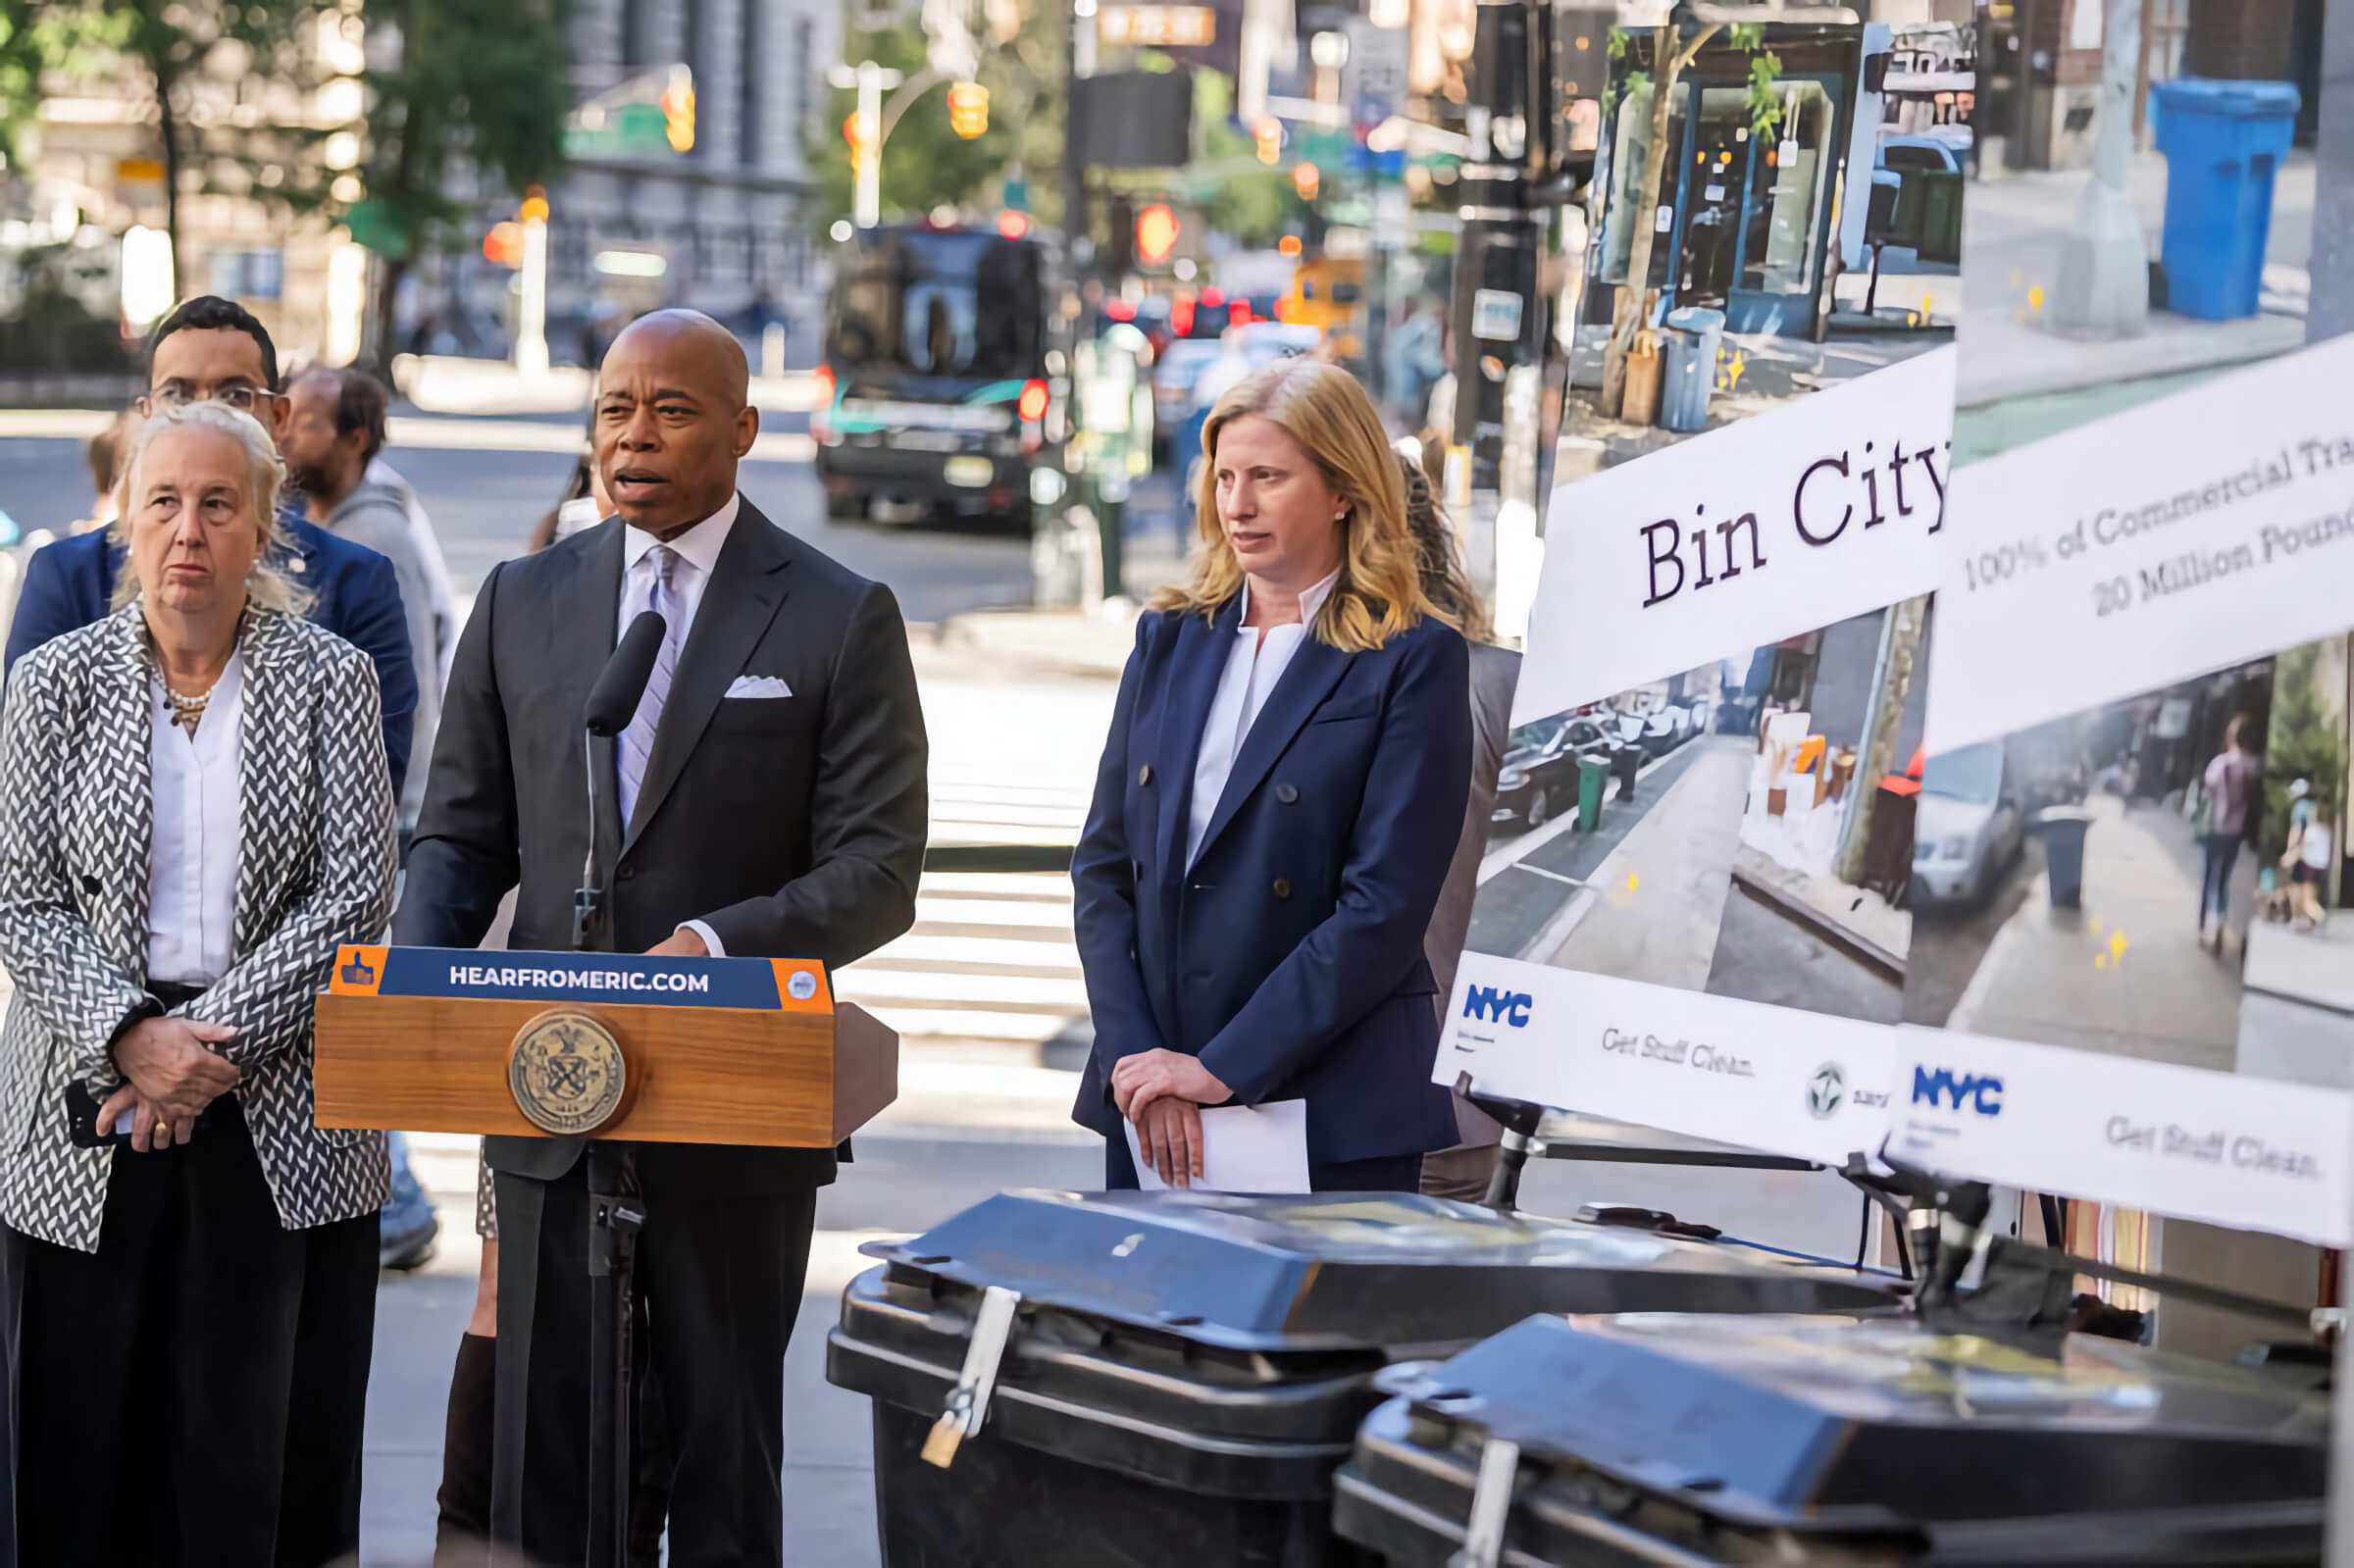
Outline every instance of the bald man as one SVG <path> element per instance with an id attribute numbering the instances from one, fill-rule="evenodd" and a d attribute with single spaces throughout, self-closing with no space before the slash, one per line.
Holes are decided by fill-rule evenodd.
<path id="1" fill-rule="evenodd" d="M 486 580 L 457 651 L 393 939 L 405 945 L 475 947 L 508 888 L 518 888 L 510 948 L 565 949 L 572 941 L 573 894 L 590 845 L 582 713 L 621 630 L 649 608 L 664 616 L 667 637 L 632 722 L 617 741 L 588 741 L 586 766 L 598 779 L 594 857 L 607 892 L 591 939 L 602 950 L 851 962 L 909 929 L 925 840 L 927 745 L 903 624 L 893 595 L 785 532 L 738 493 L 737 470 L 757 432 L 743 353 L 732 334 L 699 313 L 664 310 L 637 321 L 615 340 L 600 370 L 593 459 L 619 515 L 535 554 L 503 562 Z M 671 1564 L 781 1564 L 782 1360 L 802 1289 L 816 1189 L 835 1176 L 835 1151 L 646 1143 L 633 1148 L 646 1217 L 636 1273 L 652 1378 L 664 1405 L 671 1489 Z M 492 1536 L 537 1562 L 581 1562 L 587 1538 L 588 1168 L 580 1139 L 487 1138 L 500 1232 Z"/>

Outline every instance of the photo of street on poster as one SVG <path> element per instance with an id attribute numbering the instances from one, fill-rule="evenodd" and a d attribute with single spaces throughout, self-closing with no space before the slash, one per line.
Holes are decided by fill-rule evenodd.
<path id="1" fill-rule="evenodd" d="M 2343 919 L 2354 612 L 2342 588 L 2354 567 L 2354 425 L 2341 396 L 2354 349 L 2344 338 L 2303 348 L 2303 301 L 2284 264 L 2255 268 L 2235 278 L 2192 280 L 2177 265 L 2169 305 L 2029 289 L 1964 314 L 1938 660 L 1930 672 L 1904 1016 L 1906 1085 L 1890 1154 L 1936 1170 L 2336 1242 L 2347 1233 L 2348 1090 L 2354 1075 L 2354 920 Z M 2073 239 L 2052 232 L 2039 253 L 2015 230 L 1990 225 L 2016 279 L 2059 276 Z M 2270 249 L 2302 258 L 2310 203 L 2275 212 Z M 2117 310 L 2104 354 L 2086 342 L 2102 310 Z"/>
<path id="2" fill-rule="evenodd" d="M 1835 1163 L 1877 1149 L 1887 1114 L 1911 933 L 1908 906 L 1953 400 L 1963 130 L 1872 60 L 1968 73 L 1975 43 L 1969 27 L 1778 23 L 1625 29 L 1615 36 L 1599 165 L 1543 555 L 1480 887 L 1435 1073 L 1443 1083 L 1467 1070 L 1485 1090 L 1622 1121 Z"/>

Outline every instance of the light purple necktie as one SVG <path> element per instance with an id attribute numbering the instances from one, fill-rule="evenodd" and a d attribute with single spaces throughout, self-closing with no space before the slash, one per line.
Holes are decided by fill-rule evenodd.
<path id="1" fill-rule="evenodd" d="M 685 616 L 674 582 L 679 556 L 669 546 L 657 545 L 649 552 L 654 565 L 654 581 L 645 607 L 662 615 L 666 630 L 653 667 L 632 720 L 620 737 L 617 755 L 620 816 L 625 832 L 631 823 L 679 655 Z"/>

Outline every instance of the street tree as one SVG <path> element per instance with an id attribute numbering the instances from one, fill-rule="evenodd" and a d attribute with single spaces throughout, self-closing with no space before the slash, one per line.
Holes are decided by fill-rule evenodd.
<path id="1" fill-rule="evenodd" d="M 363 197 L 347 212 L 356 237 L 380 257 L 372 334 L 380 352 L 390 353 L 396 289 L 419 258 L 467 224 L 481 199 L 501 191 L 514 198 L 554 181 L 562 170 L 565 118 L 573 108 L 568 32 L 570 0 L 531 0 L 489 7 L 473 0 L 369 0 L 370 66 L 367 71 L 366 158 L 358 173 Z"/>
<path id="2" fill-rule="evenodd" d="M 1062 76 L 1061 17 L 1052 8 L 993 0 L 990 34 L 977 41 L 976 80 L 989 91 L 988 126 L 979 137 L 961 137 L 951 126 L 944 76 L 930 68 L 931 42 L 915 25 L 881 27 L 846 38 L 841 57 L 851 64 L 867 60 L 903 74 L 903 85 L 884 97 L 887 106 L 880 184 L 885 213 L 919 216 L 943 205 L 964 209 L 995 199 L 1002 180 L 1019 179 L 1027 186 L 1031 215 L 1049 227 L 1060 221 L 1059 166 L 1067 101 Z M 819 191 L 811 209 L 820 232 L 854 211 L 853 172 L 843 126 L 855 109 L 855 91 L 836 89 L 828 117 L 811 134 L 804 151 Z"/>
<path id="3" fill-rule="evenodd" d="M 277 126 L 210 127 L 195 123 L 208 80 L 232 98 L 242 82 L 309 89 L 320 80 L 310 42 L 318 20 L 340 10 L 330 0 L 0 0 L 0 125 L 12 132 L 29 125 L 38 111 L 40 78 L 51 71 L 85 76 L 111 59 L 129 78 L 127 89 L 144 88 L 152 103 L 175 278 L 179 278 L 180 201 L 189 185 L 272 198 L 289 186 L 282 162 L 295 149 Z"/>
<path id="4" fill-rule="evenodd" d="M 1617 298 L 1605 362 L 1601 399 L 1602 412 L 1615 419 L 1623 408 L 1626 359 L 1645 324 L 1645 310 L 1657 227 L 1654 216 L 1659 209 L 1667 170 L 1671 113 L 1680 76 L 1704 48 L 1722 32 L 1729 47 L 1752 54 L 1746 94 L 1754 136 L 1770 141 L 1784 113 L 1776 86 L 1780 69 L 1778 57 L 1763 50 L 1766 29 L 1764 24 L 1727 24 L 1673 20 L 1649 31 L 1649 70 L 1627 69 L 1615 96 L 1628 109 L 1649 89 L 1650 134 L 1635 200 L 1622 221 L 1633 223 L 1627 276 Z M 1626 29 L 1612 29 L 1609 46 L 1614 74 L 1629 63 L 1630 43 Z"/>
<path id="5" fill-rule="evenodd" d="M 2314 642 L 2281 653 L 2275 662 L 2268 736 L 2251 733 L 2250 742 L 2263 745 L 2265 805 L 2259 836 L 2263 864 L 2277 863 L 2286 847 L 2294 781 L 2306 780 L 2309 795 L 2326 822 L 2332 820 L 2345 781 L 2344 748 L 2335 704 L 2324 693 L 2343 681 L 2342 666 L 2333 672 L 2321 660 L 2325 645 Z"/>

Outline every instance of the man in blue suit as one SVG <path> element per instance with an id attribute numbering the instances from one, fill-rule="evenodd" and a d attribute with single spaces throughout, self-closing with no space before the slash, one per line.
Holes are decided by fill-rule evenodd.
<path id="1" fill-rule="evenodd" d="M 387 760 L 395 788 L 405 775 L 419 687 L 397 580 L 386 558 L 309 524 L 297 511 L 281 513 L 278 524 L 284 538 L 279 564 L 315 598 L 311 619 L 366 652 L 375 664 L 380 683 Z M 279 367 L 273 342 L 258 319 L 229 300 L 203 295 L 180 304 L 155 330 L 149 344 L 150 389 L 139 411 L 205 400 L 220 400 L 277 428 Z M 105 530 L 60 539 L 34 553 L 28 565 L 5 646 L 6 666 L 51 638 L 106 617 L 123 553 Z"/>
<path id="2" fill-rule="evenodd" d="M 395 569 L 385 557 L 307 522 L 298 507 L 280 511 L 280 566 L 315 598 L 310 618 L 371 656 L 379 679 L 387 762 L 396 793 L 406 774 L 421 669 L 431 680 L 437 669 L 430 657 L 414 660 Z M 138 411 L 214 399 L 252 414 L 277 435 L 284 420 L 274 342 L 258 320 L 230 300 L 204 295 L 183 302 L 157 327 L 149 342 L 150 388 Z M 106 530 L 65 537 L 33 553 L 5 644 L 6 669 L 33 647 L 106 616 L 124 554 Z M 438 1219 L 406 1166 L 405 1145 L 395 1142 L 394 1197 L 384 1213 L 381 1256 L 386 1268 L 415 1268 L 429 1259 L 438 1233 Z"/>

